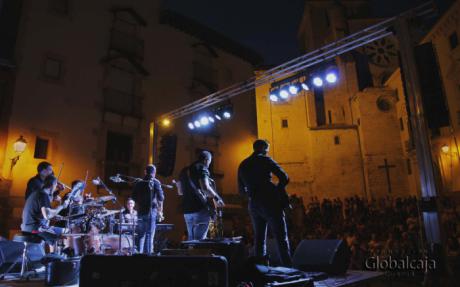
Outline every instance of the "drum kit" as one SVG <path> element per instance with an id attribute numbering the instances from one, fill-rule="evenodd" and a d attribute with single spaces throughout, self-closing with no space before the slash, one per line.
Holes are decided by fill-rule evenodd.
<path id="1" fill-rule="evenodd" d="M 110 195 L 93 198 L 87 198 L 71 204 L 68 208 L 69 213 L 65 216 L 56 216 L 56 226 L 66 227 L 68 233 L 63 233 L 56 244 L 58 253 L 71 257 L 83 256 L 88 254 L 121 255 L 131 255 L 136 253 L 135 241 L 137 220 L 123 220 L 123 214 L 124 210 L 114 194 L 99 177 L 92 180 L 93 184 L 106 190 Z M 71 190 L 69 193 L 71 199 L 76 199 L 78 194 L 82 194 L 85 184 L 79 183 L 73 188 L 65 187 Z M 169 231 L 173 228 L 173 224 L 157 224 L 157 230 Z M 115 203 L 122 209 L 108 209 L 104 207 L 111 202 Z M 118 173 L 117 176 L 109 178 L 115 182 L 128 182 L 120 177 Z M 131 183 L 142 181 L 142 179 L 128 176 L 123 176 L 131 180 Z M 163 187 L 170 188 L 174 188 L 172 186 L 162 184 Z M 84 182 L 87 182 L 88 173 Z M 59 173 L 62 171 L 62 165 Z"/>
<path id="2" fill-rule="evenodd" d="M 134 240 L 136 223 L 125 223 L 121 221 L 123 209 L 117 209 L 111 210 L 104 207 L 107 203 L 116 199 L 113 195 L 87 199 L 81 203 L 75 203 L 70 206 L 69 210 L 77 210 L 78 213 L 59 217 L 57 224 L 65 226 L 70 233 L 65 233 L 61 235 L 61 239 L 58 246 L 62 253 L 70 257 L 81 256 L 88 254 L 112 254 L 129 255 L 135 252 Z M 120 216 L 115 219 L 116 214 Z"/>

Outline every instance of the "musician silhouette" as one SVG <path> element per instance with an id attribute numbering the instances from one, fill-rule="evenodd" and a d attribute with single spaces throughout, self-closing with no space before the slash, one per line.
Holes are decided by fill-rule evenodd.
<path id="1" fill-rule="evenodd" d="M 207 203 L 207 197 L 216 199 L 216 202 L 219 207 L 223 207 L 224 203 L 213 188 L 211 188 L 209 167 L 213 157 L 209 151 L 201 151 L 198 155 L 198 160 L 189 166 L 182 169 L 180 176 L 180 180 L 182 192 L 183 193 L 182 204 L 188 236 L 188 240 L 201 240 L 206 238 L 208 232 L 211 215 Z"/>
<path id="2" fill-rule="evenodd" d="M 284 189 L 289 181 L 288 175 L 272 158 L 268 156 L 269 146 L 268 142 L 264 140 L 259 139 L 254 142 L 253 147 L 254 152 L 240 164 L 238 171 L 238 181 L 240 193 L 249 197 L 249 202 L 248 207 L 254 230 L 254 236 L 255 256 L 262 258 L 266 256 L 266 248 L 267 226 L 268 225 L 277 242 L 278 248 L 283 266 L 291 266 L 291 262 L 290 249 L 287 231 L 284 209 L 288 203 L 285 199 L 287 197 Z M 272 177 L 273 173 L 280 180 L 276 186 L 272 181 Z"/>
<path id="3" fill-rule="evenodd" d="M 151 254 L 154 249 L 154 235 L 155 233 L 157 216 L 162 213 L 164 195 L 160 181 L 155 178 L 156 172 L 156 167 L 153 165 L 147 165 L 145 169 L 145 175 L 142 181 L 138 181 L 134 186 L 132 194 L 132 198 L 136 203 L 138 207 L 137 214 L 138 212 L 138 224 L 136 240 L 136 245 L 139 249 L 139 253 Z"/>

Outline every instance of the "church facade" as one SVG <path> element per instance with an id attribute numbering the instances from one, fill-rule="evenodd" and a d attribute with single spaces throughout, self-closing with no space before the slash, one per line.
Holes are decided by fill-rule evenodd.
<path id="1" fill-rule="evenodd" d="M 291 78 L 257 88 L 256 92 L 258 131 L 258 136 L 271 142 L 271 154 L 291 176 L 289 192 L 301 196 L 306 201 L 315 196 L 319 198 L 332 197 L 361 196 L 369 199 L 415 195 L 420 193 L 415 150 L 410 135 L 410 126 L 398 60 L 398 44 L 394 36 L 389 36 L 340 56 L 308 71 L 298 77 L 304 77 L 309 89 L 290 96 L 288 100 L 275 102 L 269 100 L 271 91 L 288 87 Z M 456 68 L 458 61 L 449 61 L 456 55 L 454 49 L 446 47 L 446 38 L 458 30 L 458 1 L 456 1 L 421 43 L 430 41 L 444 29 L 444 35 L 432 41 L 438 54 L 441 75 L 452 120 L 450 126 L 440 127 L 441 135 L 430 129 L 436 171 L 444 184 L 440 185 L 443 191 L 460 191 L 454 171 L 458 171 L 458 147 L 454 143 L 458 135 L 458 80 L 449 71 Z M 298 35 L 300 45 L 305 52 L 314 50 L 381 20 L 369 18 L 369 1 L 306 1 L 305 8 Z M 329 69 L 338 71 L 338 81 L 333 84 L 325 83 L 320 87 L 315 87 L 310 80 Z M 449 28 L 443 23 L 450 20 Z M 451 186 L 446 189 L 446 182 Z"/>

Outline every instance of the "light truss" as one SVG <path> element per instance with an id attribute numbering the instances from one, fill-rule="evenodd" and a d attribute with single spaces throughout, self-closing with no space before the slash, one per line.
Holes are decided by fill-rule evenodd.
<path id="1" fill-rule="evenodd" d="M 247 80 L 233 85 L 213 93 L 207 96 L 164 114 L 159 117 L 158 120 L 167 119 L 174 120 L 199 111 L 212 106 L 236 96 L 252 90 L 259 86 L 285 78 L 308 68 L 355 49 L 377 40 L 393 34 L 392 28 L 398 16 L 395 16 L 363 29 L 348 36 L 333 42 L 280 65 L 265 71 L 258 76 L 254 76 Z M 430 1 L 402 14 L 400 16 L 423 16 L 433 11 L 433 7 Z"/>

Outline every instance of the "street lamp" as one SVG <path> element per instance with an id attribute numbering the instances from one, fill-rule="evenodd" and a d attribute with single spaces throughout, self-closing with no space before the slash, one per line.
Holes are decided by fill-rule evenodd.
<path id="1" fill-rule="evenodd" d="M 447 154 L 449 151 L 450 150 L 449 145 L 445 144 L 442 146 L 441 147 L 441 152 L 445 154 Z"/>
<path id="2" fill-rule="evenodd" d="M 13 144 L 13 149 L 14 151 L 17 155 L 13 158 L 10 160 L 12 161 L 11 165 L 11 169 L 15 166 L 20 157 L 21 154 L 25 151 L 27 144 L 27 142 L 21 134 L 20 136 Z"/>

